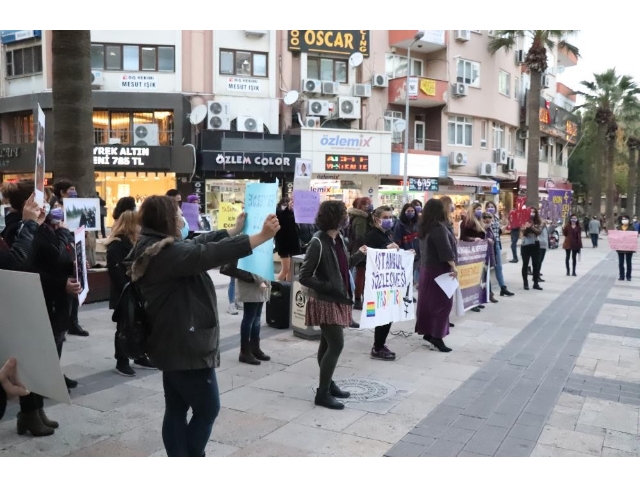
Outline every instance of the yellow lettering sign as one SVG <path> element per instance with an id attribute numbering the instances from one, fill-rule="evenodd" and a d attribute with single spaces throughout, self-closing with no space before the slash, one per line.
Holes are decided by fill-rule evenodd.
<path id="1" fill-rule="evenodd" d="M 369 31 L 360 31 L 306 30 L 291 30 L 289 33 L 289 50 L 293 51 L 312 52 L 349 55 L 355 52 L 361 52 L 365 57 L 369 57 Z"/>
<path id="2" fill-rule="evenodd" d="M 220 203 L 218 221 L 218 230 L 234 228 L 238 216 L 242 211 L 242 206 L 239 204 L 234 204 L 226 202 Z"/>
<path id="3" fill-rule="evenodd" d="M 436 82 L 435 80 L 427 79 L 421 79 L 420 82 L 420 90 L 424 93 L 429 96 L 435 96 L 436 94 Z"/>

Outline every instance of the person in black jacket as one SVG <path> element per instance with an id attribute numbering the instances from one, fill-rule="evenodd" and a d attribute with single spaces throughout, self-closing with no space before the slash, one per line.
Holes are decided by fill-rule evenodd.
<path id="1" fill-rule="evenodd" d="M 110 279 L 110 288 L 109 309 L 115 309 L 125 286 L 129 281 L 124 264 L 124 260 L 134 247 L 139 235 L 139 229 L 135 212 L 128 210 L 122 213 L 114 223 L 109 237 L 106 243 L 107 249 L 106 258 L 108 271 Z M 116 329 L 114 341 L 116 365 L 116 372 L 123 376 L 132 377 L 136 375 L 130 364 L 127 356 L 120 348 L 118 338 L 119 329 Z M 144 357 L 133 361 L 137 366 L 149 369 L 156 369 L 145 355 Z"/>
<path id="2" fill-rule="evenodd" d="M 309 299 L 307 304 L 305 326 L 319 326 L 321 330 L 321 338 L 317 357 L 320 370 L 319 384 L 314 404 L 332 409 L 343 409 L 344 405 L 335 398 L 348 398 L 350 393 L 339 389 L 332 379 L 338 360 L 344 345 L 343 329 L 352 323 L 354 288 L 348 269 L 362 260 L 366 252 L 366 247 L 362 247 L 350 257 L 343 237 L 340 232 L 348 220 L 346 206 L 341 201 L 326 201 L 321 204 L 316 217 L 316 223 L 320 230 L 314 236 L 309 243 L 301 269 L 299 278 L 300 284 L 309 288 Z"/>
<path id="3" fill-rule="evenodd" d="M 291 257 L 301 253 L 298 231 L 294 216 L 293 207 L 293 201 L 286 197 L 278 203 L 276 214 L 281 226 L 280 230 L 275 237 L 275 247 L 281 260 L 281 270 L 276 279 L 280 281 L 289 281 L 291 278 Z"/>
<path id="4" fill-rule="evenodd" d="M 146 312 L 151 328 L 147 350 L 149 358 L 162 371 L 166 408 L 163 422 L 162 437 L 168 456 L 203 456 L 216 418 L 221 406 L 215 370 L 220 364 L 218 311 L 215 289 L 208 271 L 251 254 L 253 249 L 272 239 L 280 227 L 274 214 L 268 216 L 260 233 L 253 235 L 239 235 L 245 225 L 245 215 L 241 214 L 234 228 L 202 234 L 195 238 L 186 240 L 188 226 L 175 200 L 166 196 L 150 196 L 144 200 L 140 209 L 141 235 L 125 262 L 132 281 L 145 303 Z M 189 408 L 194 413 L 187 422 Z"/>
<path id="5" fill-rule="evenodd" d="M 376 249 L 399 249 L 398 244 L 394 240 L 390 232 L 393 224 L 392 211 L 390 207 L 386 206 L 382 206 L 373 211 L 373 227 L 366 232 L 365 239 L 365 246 Z M 389 334 L 392 322 L 389 324 L 375 327 L 374 344 L 371 350 L 371 358 L 389 361 L 395 360 L 396 354 L 390 351 L 386 345 L 386 340 Z"/>
<path id="6" fill-rule="evenodd" d="M 33 260 L 22 270 L 38 273 L 42 284 L 43 293 L 57 349 L 60 357 L 66 332 L 70 324 L 69 313 L 69 297 L 80 292 L 79 284 L 71 279 L 75 254 L 73 250 L 73 235 L 59 223 L 52 224 L 53 215 L 57 212 L 63 212 L 59 207 L 50 212 L 39 227 L 33 242 Z M 46 416 L 43 408 L 44 402 L 42 396 L 33 393 L 20 398 L 20 413 L 18 417 L 18 434 L 25 434 L 28 430 L 35 436 L 45 436 L 53 434 L 59 424 Z M 21 231 L 24 208 L 34 190 L 34 180 L 20 180 L 5 192 L 12 209 L 6 218 L 6 227 L 2 234 L 3 239 L 11 247 L 15 246 Z M 77 382 L 64 377 L 68 388 L 77 387 Z"/>

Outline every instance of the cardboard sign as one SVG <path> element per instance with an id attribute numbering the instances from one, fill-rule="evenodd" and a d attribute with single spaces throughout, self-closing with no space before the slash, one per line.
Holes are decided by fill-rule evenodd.
<path id="1" fill-rule="evenodd" d="M 36 150 L 35 173 L 34 179 L 35 189 L 35 202 L 41 206 L 44 205 L 45 170 L 45 115 L 38 103 L 38 119 L 36 133 Z"/>
<path id="2" fill-rule="evenodd" d="M 87 264 L 85 238 L 85 227 L 81 227 L 75 230 L 75 267 L 76 279 L 81 287 L 81 292 L 78 296 L 79 306 L 82 306 L 88 294 L 89 288 L 87 273 Z"/>
<path id="3" fill-rule="evenodd" d="M 236 222 L 237 218 L 242 211 L 242 204 L 235 204 L 227 202 L 222 202 L 219 207 L 218 224 L 218 230 L 227 230 L 235 227 Z"/>
<path id="4" fill-rule="evenodd" d="M 458 242 L 457 248 L 458 256 L 458 277 L 463 309 L 467 310 L 487 302 L 488 298 L 489 268 L 485 263 L 489 249 L 489 244 L 485 241 L 479 242 Z"/>
<path id="5" fill-rule="evenodd" d="M 320 204 L 320 193 L 313 191 L 305 191 L 293 190 L 293 207 L 295 222 L 299 224 L 314 224 Z"/>
<path id="6" fill-rule="evenodd" d="M 608 239 L 611 250 L 629 252 L 636 252 L 638 245 L 638 233 L 634 231 L 619 231 L 610 230 L 608 233 Z"/>

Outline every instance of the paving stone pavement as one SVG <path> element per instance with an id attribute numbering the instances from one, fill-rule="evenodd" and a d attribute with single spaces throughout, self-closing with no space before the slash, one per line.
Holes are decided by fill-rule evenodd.
<path id="1" fill-rule="evenodd" d="M 413 322 L 394 324 L 388 345 L 399 357 L 392 363 L 369 359 L 374 334 L 367 330 L 346 330 L 344 350 L 335 373 L 336 380 L 362 394 L 342 411 L 327 410 L 312 404 L 319 371 L 315 357 L 318 343 L 293 337 L 290 329 L 280 330 L 262 326 L 262 344 L 273 360 L 256 367 L 237 362 L 240 316 L 227 315 L 226 278 L 212 271 L 218 295 L 221 324 L 221 366 L 217 371 L 222 407 L 205 454 L 211 456 L 640 456 L 639 418 L 640 372 L 640 323 L 635 319 L 638 288 L 633 282 L 617 282 L 617 257 L 606 250 L 606 241 L 597 249 L 584 249 L 577 278 L 564 276 L 564 251 L 548 251 L 543 267 L 544 291 L 523 291 L 519 265 L 505 264 L 506 283 L 517 295 L 463 317 L 451 316 L 455 326 L 445 341 L 454 351 L 448 354 L 437 352 L 413 334 Z M 113 325 L 105 304 L 83 306 L 79 320 L 91 334 L 89 338 L 68 337 L 62 356 L 63 372 L 81 383 L 72 393 L 72 406 L 47 403 L 47 414 L 62 423 L 55 435 L 42 439 L 16 435 L 15 429 L 16 403 L 12 403 L 0 424 L 0 456 L 165 456 L 160 432 L 164 407 L 161 372 L 138 369 L 136 378 L 124 378 L 113 373 Z"/>

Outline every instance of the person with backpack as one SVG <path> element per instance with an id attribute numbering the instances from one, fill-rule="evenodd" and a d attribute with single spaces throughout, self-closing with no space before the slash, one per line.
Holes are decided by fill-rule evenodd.
<path id="1" fill-rule="evenodd" d="M 370 198 L 366 197 L 362 197 L 355 200 L 352 208 L 348 210 L 349 224 L 348 239 L 349 243 L 348 250 L 352 256 L 365 242 L 365 236 L 367 232 L 372 226 L 371 214 L 373 211 L 373 206 Z M 354 310 L 362 310 L 362 301 L 364 290 L 366 266 L 366 260 L 362 261 L 355 266 L 355 299 Z"/>
<path id="2" fill-rule="evenodd" d="M 267 217 L 260 232 L 253 235 L 241 235 L 245 222 L 245 213 L 240 215 L 234 228 L 206 233 L 186 241 L 189 226 L 175 200 L 166 196 L 150 196 L 144 200 L 139 211 L 141 230 L 140 236 L 125 262 L 131 282 L 126 289 L 133 289 L 143 304 L 144 316 L 137 314 L 149 327 L 146 351 L 152 363 L 162 371 L 165 403 L 162 437 L 168 456 L 203 456 L 216 418 L 220 409 L 220 399 L 215 370 L 220 364 L 218 308 L 215 287 L 207 271 L 250 255 L 253 249 L 271 240 L 280 228 L 277 218 L 273 213 Z M 191 418 L 187 421 L 189 409 L 193 410 Z"/>
<path id="3" fill-rule="evenodd" d="M 139 236 L 139 230 L 135 213 L 131 209 L 120 214 L 113 224 L 111 232 L 106 244 L 107 250 L 106 254 L 107 266 L 110 279 L 110 288 L 109 309 L 115 309 L 125 286 L 129 281 L 123 262 L 132 249 Z M 120 330 L 117 325 L 114 341 L 116 365 L 116 373 L 128 377 L 133 377 L 137 374 L 130 365 L 128 356 L 123 351 L 118 339 Z M 142 368 L 151 369 L 156 369 L 145 355 L 134 360 L 134 364 Z"/>

